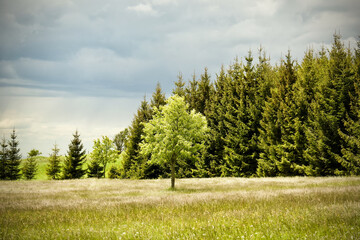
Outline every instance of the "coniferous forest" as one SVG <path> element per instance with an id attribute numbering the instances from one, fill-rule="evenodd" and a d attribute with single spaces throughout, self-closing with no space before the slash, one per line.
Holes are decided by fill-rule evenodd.
<path id="1" fill-rule="evenodd" d="M 202 152 L 196 156 L 188 157 L 176 166 L 177 177 L 221 177 L 232 176 L 236 177 L 301 176 L 360 175 L 360 41 L 355 49 L 345 46 L 339 35 L 335 34 L 330 50 L 323 47 L 319 52 L 309 48 L 300 62 L 293 60 L 290 50 L 278 65 L 273 66 L 263 49 L 259 49 L 257 61 L 251 51 L 243 60 L 236 59 L 229 67 L 222 67 L 216 76 L 210 76 L 206 68 L 200 77 L 194 75 L 189 82 L 185 82 L 180 73 L 172 93 L 184 97 L 188 106 L 206 117 L 209 129 Z M 152 119 L 154 109 L 165 104 L 165 95 L 158 84 L 149 102 L 144 98 L 128 129 L 120 166 L 110 168 L 110 178 L 154 178 L 169 177 L 170 171 L 168 166 L 149 162 L 147 157 L 140 154 L 144 124 Z"/>
<path id="2" fill-rule="evenodd" d="M 293 60 L 290 50 L 277 65 L 272 65 L 268 56 L 262 48 L 257 52 L 257 60 L 251 51 L 241 60 L 237 57 L 230 66 L 221 68 L 215 76 L 210 76 L 207 69 L 199 76 L 193 75 L 191 81 L 185 82 L 180 73 L 171 93 L 180 97 L 187 105 L 187 111 L 194 111 L 206 117 L 207 131 L 203 139 L 198 142 L 202 147 L 194 154 L 178 154 L 175 168 L 176 178 L 207 177 L 262 177 L 285 176 L 331 176 L 360 175 L 360 40 L 354 49 L 345 46 L 340 35 L 335 34 L 330 49 L 323 47 L 320 51 L 309 48 L 300 61 Z M 60 161 L 56 144 L 45 171 L 49 179 L 66 179 L 87 177 L 133 178 L 138 179 L 169 178 L 171 174 L 170 166 L 162 161 L 151 161 L 151 154 L 143 155 L 141 149 L 145 136 L 144 127 L 151 121 L 159 110 L 168 102 L 159 83 L 156 88 L 149 102 L 145 97 L 139 106 L 130 126 L 117 134 L 113 140 L 106 137 L 94 141 L 93 151 L 86 156 L 79 134 L 76 130 L 64 162 Z M 33 179 L 38 168 L 34 156 L 30 153 L 24 168 L 20 168 L 21 158 L 14 128 L 10 141 L 2 140 L 0 155 L 1 179 L 15 180 L 24 175 L 26 179 Z"/>

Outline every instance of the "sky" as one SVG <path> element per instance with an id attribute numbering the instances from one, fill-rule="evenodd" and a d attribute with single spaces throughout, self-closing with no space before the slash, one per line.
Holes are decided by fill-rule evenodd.
<path id="1" fill-rule="evenodd" d="M 78 130 L 87 153 L 92 150 L 93 140 L 105 136 L 112 138 L 119 132 L 129 126 L 144 96 L 149 99 L 157 84 L 161 84 L 164 92 L 169 96 L 180 71 L 187 82 L 195 74 L 200 75 L 206 66 L 214 80 L 222 65 L 227 66 L 237 57 L 242 58 L 251 50 L 256 58 L 258 49 L 262 45 L 274 65 L 290 50 L 294 59 L 301 62 L 304 52 L 310 47 L 318 50 L 321 46 L 330 47 L 335 32 L 340 33 L 345 43 L 353 46 L 360 34 L 360 0 L 217 0 L 99 0 L 0 0 L 0 137 L 8 139 L 15 127 L 23 159 L 32 148 L 40 150 L 47 157 L 56 142 L 62 154 L 66 154 L 73 133 Z"/>

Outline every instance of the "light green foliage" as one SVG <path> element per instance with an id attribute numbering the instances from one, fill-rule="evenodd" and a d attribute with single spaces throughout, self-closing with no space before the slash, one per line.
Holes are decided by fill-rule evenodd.
<path id="1" fill-rule="evenodd" d="M 23 177 L 27 180 L 35 179 L 34 178 L 38 169 L 38 165 L 36 159 L 36 157 L 40 155 L 41 153 L 39 150 L 33 149 L 28 153 L 28 157 L 25 162 L 22 168 Z"/>
<path id="2" fill-rule="evenodd" d="M 102 139 L 98 139 L 94 140 L 93 149 L 93 150 L 90 155 L 92 159 L 91 165 L 89 165 L 91 176 L 98 177 L 102 176 L 105 177 L 106 169 L 107 164 L 114 162 L 115 162 L 118 156 L 118 152 L 112 140 L 110 140 L 107 136 L 103 136 Z"/>
<path id="3" fill-rule="evenodd" d="M 175 174 L 175 165 L 197 153 L 203 146 L 202 142 L 207 131 L 207 123 L 205 117 L 193 110 L 189 113 L 187 104 L 185 104 L 184 98 L 174 95 L 166 101 L 167 104 L 159 109 L 155 108 L 155 113 L 152 120 L 144 124 L 144 141 L 141 145 L 141 152 L 143 155 L 150 156 L 150 161 L 153 162 L 165 163 L 170 165 L 172 182 L 171 187 L 174 188 Z"/>

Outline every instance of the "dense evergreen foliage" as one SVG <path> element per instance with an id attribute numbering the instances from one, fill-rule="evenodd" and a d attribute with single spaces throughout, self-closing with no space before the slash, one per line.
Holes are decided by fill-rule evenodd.
<path id="1" fill-rule="evenodd" d="M 83 151 L 83 145 L 80 139 L 80 136 L 77 130 L 73 135 L 73 139 L 69 145 L 69 149 L 65 158 L 65 159 L 62 171 L 62 178 L 65 179 L 72 179 L 81 178 L 86 172 L 87 171 L 83 169 L 83 164 L 86 158 L 85 151 L 84 149 Z"/>
<path id="2" fill-rule="evenodd" d="M 60 150 L 57 146 L 57 144 L 55 144 L 53 150 L 52 148 L 52 152 L 49 157 L 49 162 L 46 168 L 46 173 L 49 179 L 58 179 L 60 178 L 61 168 L 59 152 Z"/>
<path id="3" fill-rule="evenodd" d="M 198 80 L 195 74 L 189 82 L 185 83 L 180 73 L 172 93 L 184 97 L 190 109 L 203 114 L 207 119 L 209 130 L 205 144 L 205 149 L 196 156 L 188 156 L 188 160 L 184 159 L 185 164 L 177 166 L 177 177 L 245 176 L 299 176 L 360 175 L 360 42 L 355 50 L 346 48 L 339 35 L 335 34 L 331 49 L 322 48 L 318 53 L 312 49 L 307 49 L 301 63 L 292 59 L 290 51 L 278 65 L 272 66 L 263 49 L 259 49 L 259 57 L 255 64 L 251 51 L 242 61 L 237 58 L 228 68 L 223 67 L 212 82 L 207 68 Z M 143 172 L 149 162 L 138 151 L 142 140 L 143 124 L 152 119 L 153 99 L 151 106 L 144 100 L 133 122 L 128 143 L 129 149 L 137 150 L 135 155 L 128 151 L 123 162 L 123 176 L 138 178 L 150 178 Z M 164 165 L 158 165 L 156 174 L 151 177 L 169 177 L 169 169 Z M 141 157 L 142 164 L 137 163 Z"/>
<path id="4" fill-rule="evenodd" d="M 12 133 L 8 142 L 7 159 L 7 163 L 5 168 L 6 174 L 6 179 L 13 180 L 15 180 L 20 179 L 21 175 L 20 170 L 21 157 L 19 145 L 19 142 L 16 140 L 17 136 L 14 129 Z"/>
<path id="5" fill-rule="evenodd" d="M 22 171 L 23 177 L 27 180 L 35 179 L 34 178 L 38 170 L 38 165 L 36 161 L 36 157 L 40 155 L 41 153 L 39 150 L 33 149 L 28 153 L 28 157 L 25 162 L 22 168 Z"/>

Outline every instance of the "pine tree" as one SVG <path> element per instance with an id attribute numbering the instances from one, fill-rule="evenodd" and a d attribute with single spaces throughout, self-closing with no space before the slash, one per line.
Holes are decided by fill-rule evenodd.
<path id="1" fill-rule="evenodd" d="M 185 82 L 183 81 L 183 77 L 181 73 L 179 73 L 178 78 L 178 79 L 175 83 L 175 89 L 173 89 L 172 93 L 174 94 L 172 95 L 177 95 L 183 97 L 185 97 L 185 90 L 184 85 L 185 87 Z"/>
<path id="2" fill-rule="evenodd" d="M 87 172 L 89 178 L 101 178 L 105 175 L 104 168 L 101 164 L 99 160 L 95 158 L 93 158 L 88 165 Z"/>
<path id="3" fill-rule="evenodd" d="M 3 180 L 7 179 L 7 175 L 8 161 L 8 148 L 7 150 L 8 145 L 7 145 L 5 137 L 2 140 L 1 144 L 0 157 L 0 179 Z"/>
<path id="4" fill-rule="evenodd" d="M 66 179 L 70 179 L 81 178 L 86 172 L 83 168 L 83 164 L 86 158 L 85 151 L 84 149 L 83 151 L 83 144 L 81 143 L 80 136 L 77 130 L 76 131 L 74 135 L 73 133 L 73 139 L 69 145 L 69 149 L 65 158 L 64 164 L 63 167 L 63 178 Z"/>
<path id="5" fill-rule="evenodd" d="M 38 165 L 36 159 L 36 157 L 40 155 L 42 153 L 38 151 L 40 150 L 33 149 L 28 153 L 28 157 L 25 162 L 22 168 L 22 172 L 25 179 L 30 180 L 34 179 L 38 169 Z"/>
<path id="6" fill-rule="evenodd" d="M 205 67 L 204 72 L 201 76 L 198 86 L 198 107 L 197 112 L 198 112 L 206 116 L 206 115 L 209 110 L 210 101 L 210 97 L 214 92 L 214 87 L 211 82 L 210 78 L 211 78 L 209 74 L 208 73 L 208 69 L 206 68 Z"/>
<path id="7" fill-rule="evenodd" d="M 228 73 L 232 80 L 231 89 L 227 106 L 226 107 L 227 111 L 224 118 L 224 124 L 227 129 L 227 133 L 224 137 L 225 146 L 224 153 L 224 158 L 225 162 L 222 174 L 224 176 L 252 176 L 256 174 L 257 164 L 257 160 L 259 152 L 257 140 L 260 111 L 256 105 L 256 97 L 258 86 L 254 68 L 252 64 L 253 58 L 250 51 L 249 54 L 246 58 L 246 64 L 236 61 Z"/>
<path id="8" fill-rule="evenodd" d="M 207 117 L 209 129 L 209 134 L 207 135 L 206 146 L 206 152 L 201 160 L 197 164 L 197 176 L 204 177 L 221 176 L 221 167 L 223 164 L 224 141 L 222 137 L 226 135 L 225 130 L 224 121 L 224 117 L 226 113 L 225 105 L 227 101 L 225 100 L 226 89 L 228 89 L 229 79 L 223 66 L 222 67 L 220 72 L 217 76 L 216 80 L 214 84 L 214 93 L 210 95 L 209 106 L 207 112 Z"/>
<path id="9" fill-rule="evenodd" d="M 57 144 L 55 144 L 53 150 L 52 148 L 52 152 L 49 157 L 49 160 L 48 164 L 46 168 L 46 173 L 49 179 L 59 179 L 60 177 L 61 169 L 59 152 L 60 150 L 57 146 Z"/>
<path id="10" fill-rule="evenodd" d="M 260 144 L 262 151 L 258 164 L 257 175 L 262 176 L 291 175 L 297 174 L 299 158 L 301 157 L 297 150 L 295 139 L 294 140 L 296 128 L 299 128 L 299 122 L 295 110 L 294 83 L 295 84 L 297 80 L 296 70 L 289 51 L 278 70 L 278 77 L 275 83 L 275 87 L 271 92 L 271 96 L 265 104 L 263 118 L 261 122 L 260 139 Z"/>
<path id="11" fill-rule="evenodd" d="M 148 122 L 151 118 L 151 109 L 144 96 L 144 100 L 141 103 L 141 105 L 137 111 L 137 114 L 135 115 L 131 125 L 129 128 L 129 135 L 128 140 L 126 146 L 126 150 L 123 159 L 122 163 L 121 176 L 123 178 L 140 178 L 142 174 L 141 171 L 141 166 L 144 160 L 139 154 L 139 149 L 140 149 L 139 145 L 142 140 L 141 136 L 143 133 L 143 127 L 144 129 L 143 123 Z"/>
<path id="12" fill-rule="evenodd" d="M 13 131 L 11 135 L 11 139 L 8 142 L 9 149 L 8 152 L 8 156 L 7 175 L 7 179 L 11 180 L 15 180 L 20 179 L 21 175 L 20 173 L 20 169 L 21 157 L 20 150 L 18 147 L 19 143 L 16 139 L 17 137 L 14 128 Z"/>
<path id="13" fill-rule="evenodd" d="M 152 95 L 151 103 L 150 105 L 151 109 L 154 109 L 156 107 L 158 109 L 160 108 L 158 107 L 165 105 L 166 98 L 164 93 L 162 91 L 162 87 L 161 89 L 160 83 L 157 83 L 155 91 Z"/>
<path id="14" fill-rule="evenodd" d="M 318 90 L 315 95 L 315 98 L 311 105 L 309 117 L 309 126 L 307 130 L 308 147 L 305 153 L 305 157 L 309 163 L 309 174 L 314 175 L 342 175 L 346 172 L 343 166 L 338 161 L 341 154 L 342 139 L 338 131 L 345 132 L 344 120 L 349 112 L 351 107 L 350 100 L 352 94 L 354 94 L 354 79 L 351 62 L 348 53 L 340 39 L 340 36 L 335 34 L 333 43 L 328 59 L 324 50 L 320 52 L 319 65 L 317 72 L 321 80 L 319 83 Z"/>
<path id="15" fill-rule="evenodd" d="M 353 72 L 355 73 L 354 80 L 354 92 L 352 95 L 350 92 L 350 111 L 348 111 L 344 120 L 344 130 L 339 129 L 339 134 L 343 141 L 341 148 L 341 155 L 337 155 L 337 160 L 345 169 L 345 175 L 360 175 L 360 40 L 357 43 L 357 49 L 355 49 L 355 53 L 353 67 Z"/>
<path id="16" fill-rule="evenodd" d="M 199 103 L 200 102 L 198 98 L 199 98 L 199 93 L 198 95 L 199 89 L 199 83 L 196 77 L 195 73 L 194 73 L 191 81 L 189 81 L 185 89 L 185 100 L 189 105 L 189 110 L 191 110 L 193 109 L 198 112 L 200 108 Z"/>

